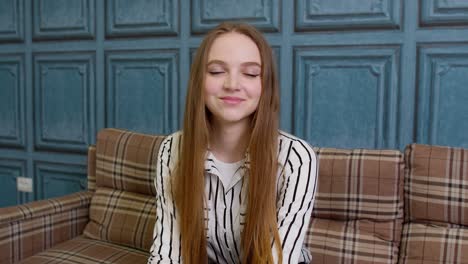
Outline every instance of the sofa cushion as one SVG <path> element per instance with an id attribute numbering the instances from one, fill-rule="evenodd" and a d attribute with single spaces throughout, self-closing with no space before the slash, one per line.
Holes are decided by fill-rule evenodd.
<path id="1" fill-rule="evenodd" d="M 468 228 L 449 224 L 445 225 L 433 225 L 413 223 L 409 223 L 404 226 L 402 237 L 402 242 L 400 248 L 400 263 L 404 264 L 418 264 L 423 263 L 425 264 L 446 263 L 468 264 L 468 258 Z"/>
<path id="2" fill-rule="evenodd" d="M 106 128 L 102 130 L 98 133 L 96 145 L 96 188 L 104 187 L 155 196 L 155 188 L 153 182 L 155 175 L 155 165 L 159 148 L 164 136 L 153 136 L 115 129 Z"/>
<path id="3" fill-rule="evenodd" d="M 400 252 L 400 263 L 404 264 L 419 263 L 443 263 L 468 264 L 468 209 L 468 149 L 412 144 L 407 147 L 405 151 L 406 170 L 405 175 L 405 224 L 403 230 Z"/>
<path id="4" fill-rule="evenodd" d="M 164 137 L 141 134 L 117 129 L 105 128 L 98 133 L 95 151 L 90 147 L 88 151 L 91 157 L 95 153 L 96 159 L 95 166 L 96 170 L 95 177 L 95 186 L 90 179 L 89 186 L 96 189 L 90 207 L 90 221 L 83 232 L 86 237 L 148 251 L 152 243 L 152 235 L 156 217 L 155 202 L 155 189 L 154 184 L 156 164 L 159 147 Z M 92 176 L 93 171 L 87 173 Z"/>
<path id="5" fill-rule="evenodd" d="M 399 243 L 394 240 L 394 236 L 401 233 L 401 222 L 373 222 L 365 220 L 342 221 L 338 220 L 316 219 L 312 219 L 310 226 L 310 230 L 307 235 L 305 242 L 312 254 L 314 264 L 345 263 L 396 263 L 398 256 L 398 251 Z"/>
<path id="6" fill-rule="evenodd" d="M 404 164 L 402 152 L 392 150 L 368 150 L 358 149 L 350 150 L 326 148 L 315 149 L 319 160 L 319 168 L 317 192 L 313 212 L 313 217 L 306 236 L 306 244 L 312 253 L 314 263 L 396 263 L 398 259 L 398 248 L 401 236 L 401 225 L 403 221 L 403 180 Z"/>
<path id="7" fill-rule="evenodd" d="M 149 251 L 152 244 L 152 231 L 154 227 L 156 215 L 155 201 L 155 197 L 124 191 L 100 187 L 96 191 L 91 201 L 90 211 L 89 215 L 90 221 L 83 232 L 86 237 L 127 246 L 146 251 Z"/>
<path id="8" fill-rule="evenodd" d="M 75 263 L 79 264 L 88 263 L 101 263 L 130 264 L 147 263 L 148 256 L 148 252 L 138 250 L 101 241 L 80 237 L 67 241 L 47 250 L 26 259 L 20 263 L 27 264 L 38 264 L 45 263 L 49 264 L 68 263 Z"/>
<path id="9" fill-rule="evenodd" d="M 317 190 L 313 213 L 313 217 L 340 220 L 366 219 L 377 221 L 392 220 L 403 217 L 403 156 L 399 151 L 391 150 L 366 150 L 360 149 L 350 150 L 326 148 L 316 149 L 319 160 L 318 190 Z"/>
<path id="10" fill-rule="evenodd" d="M 437 222 L 449 223 L 463 225 L 468 225 L 468 149 L 412 144 L 406 148 L 405 155 L 406 166 L 405 185 L 405 217 L 407 221 L 415 221 L 432 223 Z"/>

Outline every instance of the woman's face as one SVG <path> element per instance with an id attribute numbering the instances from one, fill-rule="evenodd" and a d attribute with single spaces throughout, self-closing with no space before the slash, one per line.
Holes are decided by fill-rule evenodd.
<path id="1" fill-rule="evenodd" d="M 221 35 L 214 42 L 209 51 L 206 71 L 204 93 L 206 106 L 213 116 L 216 122 L 223 124 L 229 124 L 243 122 L 248 122 L 251 115 L 256 111 L 259 101 L 262 89 L 261 84 L 261 60 L 260 53 L 256 44 L 248 37 L 242 34 L 232 32 Z"/>

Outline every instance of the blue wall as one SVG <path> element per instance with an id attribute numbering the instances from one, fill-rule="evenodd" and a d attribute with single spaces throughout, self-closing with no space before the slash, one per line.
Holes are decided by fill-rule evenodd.
<path id="1" fill-rule="evenodd" d="M 12 205 L 86 189 L 86 147 L 95 143 L 97 131 L 105 127 L 119 127 L 147 133 L 170 133 L 180 127 L 191 58 L 204 33 L 222 20 L 233 19 L 248 21 L 264 31 L 277 56 L 280 71 L 282 108 L 281 125 L 283 129 L 305 138 L 315 146 L 403 149 L 406 144 L 413 142 L 468 147 L 468 1 L 460 0 L 281 0 L 178 0 L 106 0 L 0 0 L 0 206 Z M 17 176 L 33 178 L 34 193 L 24 193 L 15 191 Z"/>

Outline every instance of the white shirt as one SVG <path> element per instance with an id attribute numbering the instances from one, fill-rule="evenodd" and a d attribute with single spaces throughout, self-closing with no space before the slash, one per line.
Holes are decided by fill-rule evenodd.
<path id="1" fill-rule="evenodd" d="M 238 170 L 241 169 L 244 164 L 245 160 L 245 159 L 235 162 L 230 163 L 221 161 L 218 159 L 213 155 L 210 156 L 213 160 L 215 168 L 218 172 L 216 174 L 223 185 L 224 189 L 227 190 L 231 188 L 231 183 L 236 184 L 234 183 L 233 182 L 233 177 Z"/>
<path id="2" fill-rule="evenodd" d="M 277 176 L 277 211 L 278 229 L 282 247 L 283 257 L 283 263 L 311 262 L 311 256 L 303 244 L 310 220 L 315 195 L 317 175 L 317 159 L 314 152 L 307 142 L 284 132 L 280 131 L 278 139 L 278 158 L 279 166 Z M 240 244 L 243 227 L 245 223 L 247 180 L 250 165 L 248 155 L 242 165 L 236 170 L 228 184 L 223 184 L 224 175 L 220 175 L 220 170 L 216 165 L 213 154 L 208 151 L 205 163 L 205 184 L 206 218 L 207 249 L 208 257 L 211 262 L 222 263 L 240 263 L 241 259 Z M 151 248 L 148 263 L 182 263 L 180 252 L 180 233 L 176 218 L 177 214 L 174 203 L 166 184 L 177 161 L 181 131 L 167 136 L 162 143 L 158 155 L 155 181 L 156 191 L 156 220 L 153 238 L 154 242 Z M 272 250 L 275 263 L 277 263 L 277 253 L 274 245 Z"/>

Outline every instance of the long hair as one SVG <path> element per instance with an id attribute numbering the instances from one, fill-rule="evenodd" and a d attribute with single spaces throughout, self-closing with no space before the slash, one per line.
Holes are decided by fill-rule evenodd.
<path id="1" fill-rule="evenodd" d="M 181 252 L 184 263 L 195 264 L 207 262 L 207 248 L 204 217 L 204 208 L 205 204 L 204 195 L 205 177 L 204 165 L 210 130 L 210 114 L 205 105 L 204 96 L 205 77 L 209 50 L 216 38 L 223 34 L 234 32 L 245 35 L 255 42 L 259 50 L 261 58 L 261 78 L 262 90 L 257 109 L 251 119 L 251 126 L 249 145 L 250 169 L 247 184 L 247 203 L 246 222 L 243 230 L 241 244 L 242 263 L 273 263 L 272 240 L 275 245 L 281 263 L 282 259 L 281 242 L 279 237 L 276 213 L 276 176 L 278 165 L 277 157 L 279 105 L 279 92 L 277 74 L 272 50 L 260 32 L 250 25 L 241 23 L 229 23 L 225 22 L 216 27 L 207 34 L 196 53 L 191 69 L 186 100 L 182 137 L 177 166 L 174 172 L 174 199 L 180 216 L 179 221 L 181 236 Z"/>

